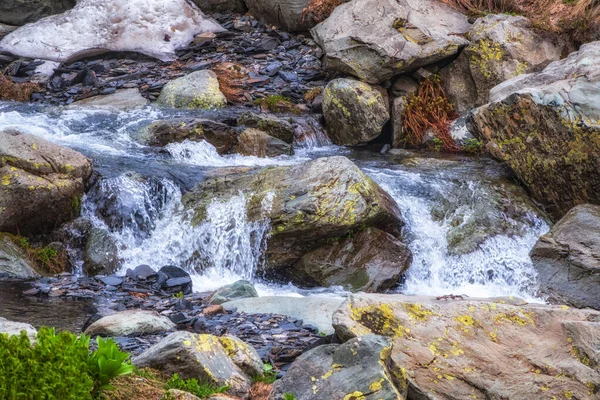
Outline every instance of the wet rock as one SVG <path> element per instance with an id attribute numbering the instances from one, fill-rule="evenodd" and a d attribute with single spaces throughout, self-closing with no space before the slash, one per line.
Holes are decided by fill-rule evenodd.
<path id="1" fill-rule="evenodd" d="M 10 33 L 17 29 L 17 27 L 16 26 L 8 25 L 0 23 L 0 40 Z M 0 63 L 2 63 L 4 61 L 0 55 Z"/>
<path id="2" fill-rule="evenodd" d="M 162 106 L 174 108 L 203 109 L 212 109 L 226 106 L 227 101 L 220 89 L 216 74 L 212 71 L 208 70 L 201 70 L 189 74 L 183 77 L 168 82 L 162 90 L 157 100 L 157 104 Z"/>
<path id="3" fill-rule="evenodd" d="M 544 205 L 555 218 L 560 218 L 575 205 L 585 203 L 600 204 L 600 143 L 597 139 L 600 134 L 600 71 L 597 67 L 600 63 L 600 42 L 594 42 L 582 46 L 578 52 L 572 53 L 565 59 L 552 63 L 541 72 L 516 77 L 493 88 L 490 93 L 490 103 L 477 109 L 473 116 L 480 136 L 490 154 L 495 158 L 504 162 L 509 166 L 535 199 Z"/>
<path id="4" fill-rule="evenodd" d="M 0 273 L 6 274 L 10 277 L 23 278 L 28 279 L 38 277 L 39 275 L 35 270 L 25 251 L 15 243 L 14 237 L 10 234 L 0 233 Z"/>
<path id="5" fill-rule="evenodd" d="M 92 228 L 87 239 L 85 247 L 84 264 L 83 269 L 88 276 L 99 274 L 104 274 L 108 275 L 113 273 L 119 268 L 120 264 L 117 245 L 115 241 L 106 230 L 98 228 Z"/>
<path id="6" fill-rule="evenodd" d="M 305 253 L 321 245 L 329 238 L 339 237 L 372 226 L 396 235 L 403 222 L 396 204 L 388 194 L 369 178 L 353 163 L 345 157 L 326 157 L 298 165 L 270 167 L 225 177 L 208 179 L 192 191 L 184 196 L 182 200 L 186 209 L 192 210 L 192 224 L 201 223 L 206 217 L 206 210 L 211 201 L 229 199 L 241 192 L 247 194 L 247 216 L 250 221 L 269 219 L 271 228 L 265 253 L 267 271 L 281 270 L 297 261 Z"/>
<path id="7" fill-rule="evenodd" d="M 568 53 L 567 42 L 551 34 L 535 30 L 530 20 L 524 17 L 502 14 L 496 15 L 492 14 L 478 19 L 467 34 L 471 42 L 454 62 L 442 70 L 440 77 L 443 86 L 451 102 L 455 105 L 458 112 L 463 113 L 474 107 L 487 103 L 490 90 L 495 86 L 516 76 L 541 70 L 551 62 L 559 60 L 563 54 Z"/>
<path id="8" fill-rule="evenodd" d="M 92 168 L 91 161 L 76 151 L 53 144 L 36 136 L 16 131 L 0 131 L 0 231 L 16 233 L 25 235 L 48 232 L 59 225 L 72 219 L 79 214 L 84 185 L 91 174 Z"/>
<path id="9" fill-rule="evenodd" d="M 468 41 L 460 36 L 468 31 L 470 27 L 466 17 L 443 3 L 431 0 L 405 1 L 381 0 L 353 0 L 337 7 L 329 17 L 311 30 L 312 36 L 325 52 L 327 65 L 329 69 L 353 75 L 371 84 L 377 84 L 396 75 L 415 70 L 419 67 L 435 63 L 457 54 L 460 48 L 467 45 Z"/>
<path id="10" fill-rule="evenodd" d="M 287 143 L 292 143 L 294 139 L 294 128 L 289 119 L 283 118 L 279 118 L 273 115 L 264 113 L 260 114 L 252 112 L 247 112 L 238 117 L 237 124 L 239 125 L 258 129 L 273 137 L 277 138 Z"/>
<path id="11" fill-rule="evenodd" d="M 158 277 L 158 273 L 148 265 L 138 265 L 132 270 L 128 269 L 126 273 L 127 276 L 137 280 L 156 280 Z"/>
<path id="12" fill-rule="evenodd" d="M 303 18 L 303 11 L 309 5 L 309 0 L 293 0 L 289 1 L 277 0 L 246 0 L 249 12 L 258 18 L 262 19 L 267 23 L 276 25 L 289 32 L 300 31 L 307 31 L 315 25 L 311 21 Z"/>
<path id="13" fill-rule="evenodd" d="M 209 303 L 215 305 L 219 305 L 232 300 L 254 297 L 258 297 L 256 290 L 253 285 L 249 282 L 245 280 L 241 280 L 228 285 L 226 285 L 218 289 L 212 296 Z"/>
<path id="14" fill-rule="evenodd" d="M 156 333 L 173 330 L 175 326 L 168 318 L 160 315 L 154 311 L 128 310 L 106 316 L 94 322 L 85 330 L 85 334 L 92 336 L 117 336 L 138 335 Z"/>
<path id="15" fill-rule="evenodd" d="M 148 100 L 141 96 L 138 89 L 122 89 L 110 94 L 91 97 L 72 103 L 69 107 L 76 107 L 98 109 L 104 109 L 125 111 L 143 108 L 148 104 Z"/>
<path id="16" fill-rule="evenodd" d="M 163 290 L 171 294 L 176 294 L 180 293 L 187 294 L 191 293 L 192 289 L 192 281 L 189 273 L 181 268 L 174 266 L 163 266 L 158 272 L 158 282 Z"/>
<path id="17" fill-rule="evenodd" d="M 75 6 L 76 0 L 15 0 L 0 3 L 0 23 L 18 26 L 33 22 L 47 16 L 61 13 L 70 9 Z"/>
<path id="18" fill-rule="evenodd" d="M 237 309 L 237 312 L 242 312 L 250 314 L 262 313 L 273 314 L 281 314 L 300 319 L 306 324 L 314 325 L 321 332 L 328 334 L 333 333 L 333 328 L 331 322 L 332 315 L 339 306 L 343 302 L 343 298 L 329 297 L 320 297 L 314 296 L 302 298 L 295 297 L 275 296 L 265 296 L 259 297 L 240 299 L 227 302 L 222 305 L 226 309 Z"/>
<path id="19" fill-rule="evenodd" d="M 278 400 L 286 393 L 292 393 L 297 399 L 310 400 L 319 400 L 324 399 L 337 400 L 356 399 L 375 400 L 380 399 L 401 400 L 406 398 L 406 386 L 401 390 L 396 389 L 392 380 L 392 375 L 386 366 L 390 363 L 391 338 L 374 335 L 366 335 L 359 338 L 352 339 L 341 345 L 331 344 L 317 347 L 300 356 L 290 367 L 283 378 L 275 383 L 269 399 Z M 405 378 L 399 375 L 400 383 L 406 383 Z"/>
<path id="20" fill-rule="evenodd" d="M 443 393 L 447 398 L 466 399 L 470 397 L 524 399 L 537 397 L 543 392 L 545 396 L 565 397 L 565 392 L 574 398 L 593 397 L 600 381 L 600 374 L 595 368 L 598 362 L 598 354 L 590 351 L 589 342 L 598 342 L 588 333 L 600 329 L 600 313 L 592 310 L 579 310 L 539 304 L 529 304 L 516 298 L 474 299 L 458 297 L 451 299 L 394 295 L 363 294 L 350 296 L 334 315 L 333 320 L 337 335 L 344 340 L 376 334 L 391 338 L 393 345 L 388 366 L 392 376 L 408 379 L 408 398 L 432 398 L 430 393 Z M 572 334 L 568 327 L 575 327 L 578 336 Z M 562 374 L 568 374 L 570 379 L 561 379 Z"/>
<path id="21" fill-rule="evenodd" d="M 380 292 L 388 289 L 397 283 L 400 277 L 409 266 L 412 260 L 412 256 L 407 246 L 393 236 L 377 229 L 368 228 L 348 238 L 342 238 L 329 244 L 305 254 L 299 261 L 285 271 L 286 276 L 290 276 L 295 283 L 304 286 L 315 287 L 343 286 L 345 289 L 353 291 Z"/>
<path id="22" fill-rule="evenodd" d="M 194 35 L 204 32 L 219 32 L 224 30 L 215 20 L 206 17 L 200 10 L 185 0 L 131 0 L 126 7 L 122 7 L 120 0 L 106 0 L 99 3 L 94 0 L 80 0 L 73 9 L 60 15 L 44 19 L 22 27 L 5 37 L 0 43 L 0 50 L 24 57 L 64 62 L 87 57 L 109 51 L 136 51 L 165 61 L 175 59 L 175 49 L 185 46 L 193 40 Z M 168 29 L 173 26 L 178 29 Z"/>
<path id="23" fill-rule="evenodd" d="M 252 128 L 248 128 L 241 133 L 238 138 L 238 142 L 235 148 L 235 152 L 245 156 L 270 157 L 274 157 L 282 155 L 293 155 L 293 150 L 291 145 L 279 139 L 273 137 L 257 129 Z"/>
<path id="24" fill-rule="evenodd" d="M 196 141 L 205 140 L 214 146 L 219 154 L 227 154 L 233 151 L 233 148 L 237 142 L 237 138 L 238 134 L 235 129 L 223 123 L 207 119 L 181 118 L 171 120 L 155 121 L 145 130 L 141 133 L 142 139 L 146 144 L 153 146 L 165 146 L 170 143 L 181 142 L 185 140 Z"/>
<path id="25" fill-rule="evenodd" d="M 32 343 L 36 339 L 37 331 L 32 325 L 24 323 L 11 321 L 5 318 L 0 317 L 0 334 L 7 334 L 10 336 L 15 335 L 19 335 L 24 330 Z"/>
<path id="26" fill-rule="evenodd" d="M 383 127 L 390 117 L 389 108 L 385 98 L 377 88 L 357 80 L 340 78 L 332 81 L 325 87 L 323 102 L 323 111 L 329 136 L 334 143 L 340 145 L 354 145 L 366 143 L 378 137 L 382 132 Z"/>
<path id="27" fill-rule="evenodd" d="M 247 10 L 246 6 L 243 0 L 193 0 L 194 2 L 202 11 L 210 13 L 245 13 Z"/>
<path id="28" fill-rule="evenodd" d="M 247 397 L 252 381 L 247 372 L 262 373 L 262 362 L 254 349 L 248 345 L 232 337 L 219 338 L 208 334 L 196 334 L 180 331 L 166 337 L 143 353 L 132 360 L 133 364 L 139 367 L 148 367 L 156 369 L 168 374 L 178 373 L 181 378 L 185 379 L 194 378 L 200 381 L 207 382 L 219 387 L 224 386 L 230 386 L 229 393 Z M 253 367 L 260 365 L 259 372 Z"/>
<path id="29" fill-rule="evenodd" d="M 554 301 L 565 303 L 578 307 L 588 307 L 600 310 L 600 206 L 596 206 L 587 204 L 574 207 L 557 223 L 553 226 L 550 232 L 540 238 L 532 250 L 531 255 L 533 264 L 537 271 L 540 287 L 544 294 Z"/>

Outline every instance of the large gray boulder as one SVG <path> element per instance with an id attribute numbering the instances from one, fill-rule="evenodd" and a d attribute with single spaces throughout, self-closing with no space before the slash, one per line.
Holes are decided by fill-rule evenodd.
<path id="1" fill-rule="evenodd" d="M 600 312 L 588 309 L 578 310 L 567 307 L 530 304 L 515 298 L 480 299 L 468 298 L 441 299 L 433 297 L 372 294 L 361 294 L 350 296 L 334 315 L 333 320 L 337 335 L 344 340 L 374 334 L 389 337 L 392 341 L 392 350 L 387 365 L 393 377 L 400 379 L 398 389 L 403 387 L 402 379 L 408 380 L 408 399 L 516 399 L 551 398 L 594 399 L 600 386 L 600 373 L 597 368 L 600 358 L 598 332 L 600 328 Z"/>
<path id="2" fill-rule="evenodd" d="M 490 93 L 490 103 L 477 109 L 474 115 L 474 120 L 480 135 L 491 155 L 509 166 L 535 199 L 547 207 L 548 211 L 557 219 L 561 217 L 575 205 L 585 203 L 600 204 L 600 67 L 600 41 L 582 45 L 578 52 L 572 53 L 565 59 L 551 63 L 543 71 L 516 77 L 493 88 Z"/>
<path id="3" fill-rule="evenodd" d="M 266 262 L 264 267 L 268 272 L 281 271 L 293 264 L 309 251 L 327 244 L 327 239 L 338 238 L 369 227 L 374 227 L 396 235 L 403 223 L 398 207 L 392 198 L 378 185 L 369 178 L 353 163 L 345 157 L 327 157 L 291 166 L 274 166 L 239 174 L 208 179 L 182 198 L 185 209 L 192 210 L 192 224 L 200 224 L 205 220 L 208 205 L 216 200 L 222 202 L 242 193 L 247 197 L 247 217 L 249 221 L 270 221 L 271 230 L 267 240 L 265 252 Z"/>
<path id="4" fill-rule="evenodd" d="M 188 332 L 180 331 L 172 334 L 163 339 L 138 356 L 132 358 L 132 363 L 140 368 L 147 367 L 156 369 L 170 375 L 176 373 L 183 379 L 193 378 L 219 387 L 229 386 L 228 393 L 247 398 L 252 381 L 251 376 L 263 374 L 263 364 L 255 349 L 236 338 L 231 336 L 218 337 L 207 334 L 195 334 Z"/>
<path id="5" fill-rule="evenodd" d="M 301 31 L 307 31 L 315 25 L 309 18 L 303 18 L 303 11 L 309 4 L 311 0 L 247 0 L 245 1 L 250 13 L 270 24 L 276 25 L 288 32 Z"/>
<path id="6" fill-rule="evenodd" d="M 39 275 L 35 270 L 25 251 L 15 243 L 15 239 L 12 235 L 4 233 L 0 233 L 0 273 L 8 274 L 10 277 L 25 278 L 25 279 L 38 277 Z"/>
<path id="7" fill-rule="evenodd" d="M 577 307 L 590 307 L 600 310 L 600 206 L 586 204 L 574 207 L 556 224 L 552 228 L 550 232 L 540 238 L 532 250 L 531 257 L 538 274 L 538 280 L 541 290 L 552 300 L 573 305 Z"/>
<path id="8" fill-rule="evenodd" d="M 84 252 L 84 260 L 83 271 L 89 276 L 100 274 L 109 275 L 115 272 L 120 265 L 118 253 L 118 247 L 116 241 L 112 238 L 107 230 L 94 227 L 90 231 L 86 241 Z"/>
<path id="9" fill-rule="evenodd" d="M 333 344 L 320 346 L 305 353 L 296 359 L 283 378 L 275 383 L 269 399 L 274 400 L 280 400 L 286 392 L 294 395 L 296 399 L 309 400 L 347 400 L 351 399 L 372 400 L 402 400 L 406 398 L 406 386 L 399 391 L 394 384 L 392 376 L 386 365 L 390 362 L 391 344 L 391 338 L 374 335 L 366 335 L 359 338 L 352 339 L 341 345 Z"/>
<path id="10" fill-rule="evenodd" d="M 326 53 L 327 68 L 353 75 L 369 83 L 377 84 L 392 77 L 454 56 L 468 41 L 460 36 L 469 30 L 470 25 L 465 16 L 439 1 L 431 0 L 353 0 L 337 7 L 329 17 L 311 30 L 313 37 Z"/>
<path id="11" fill-rule="evenodd" d="M 219 83 L 216 74 L 208 69 L 194 72 L 182 77 L 169 82 L 164 86 L 158 98 L 156 103 L 162 106 L 174 108 L 201 109 L 212 109 L 226 106 L 227 102 L 226 98 L 220 90 Z"/>
<path id="12" fill-rule="evenodd" d="M 441 71 L 441 81 L 450 101 L 456 105 L 456 109 L 460 114 L 476 106 L 480 106 L 488 102 L 489 92 L 495 86 L 516 76 L 541 70 L 547 66 L 550 62 L 560 60 L 561 56 L 568 53 L 567 42 L 552 34 L 536 30 L 530 20 L 524 17 L 501 14 L 493 14 L 477 19 L 467 35 L 471 42 L 453 63 Z"/>
<path id="13" fill-rule="evenodd" d="M 246 112 L 237 119 L 237 124 L 243 126 L 250 128 L 255 128 L 261 130 L 269 135 L 291 144 L 294 140 L 295 132 L 292 122 L 293 118 L 280 118 L 271 114 L 263 113 Z"/>
<path id="14" fill-rule="evenodd" d="M 176 59 L 175 50 L 189 44 L 197 34 L 205 32 L 216 32 L 225 30 L 214 20 L 206 17 L 190 0 L 128 0 L 125 7 L 122 0 L 79 0 L 74 8 L 62 14 L 48 17 L 20 28 L 5 37 L 0 43 L 0 50 L 20 56 L 62 62 L 66 62 L 110 51 L 136 51 L 165 61 Z"/>
<path id="15" fill-rule="evenodd" d="M 78 152 L 49 142 L 36 136 L 15 131 L 0 131 L 0 232 L 7 232 L 25 235 L 48 232 L 78 215 L 80 211 L 80 205 L 84 190 L 84 184 L 92 173 L 91 161 Z"/>
<path id="16" fill-rule="evenodd" d="M 0 334 L 7 334 L 10 336 L 16 335 L 20 335 L 21 331 L 25 331 L 31 342 L 34 342 L 36 339 L 37 331 L 32 325 L 25 323 L 11 321 L 5 318 L 0 317 Z"/>
<path id="17" fill-rule="evenodd" d="M 222 287 L 215 291 L 215 292 L 210 299 L 209 304 L 219 305 L 229 301 L 246 298 L 258 297 L 258 293 L 254 287 L 251 283 L 245 280 L 240 280 L 233 283 Z"/>
<path id="18" fill-rule="evenodd" d="M 383 127 L 390 118 L 388 99 L 384 97 L 381 90 L 368 84 L 352 79 L 339 78 L 329 82 L 325 89 L 323 99 L 323 111 L 329 136 L 334 143 L 340 145 L 356 145 L 366 143 L 378 137 L 382 132 Z"/>
<path id="19" fill-rule="evenodd" d="M 412 256 L 407 246 L 392 235 L 374 228 L 368 228 L 348 238 L 338 240 L 305 254 L 301 259 L 285 272 L 298 284 L 309 287 L 314 286 L 326 287 L 333 286 L 341 286 L 350 291 L 379 292 L 388 289 L 397 283 L 400 277 L 409 266 L 412 260 Z"/>
<path id="20" fill-rule="evenodd" d="M 92 336 L 115 336 L 138 335 L 159 333 L 163 333 L 174 329 L 175 325 L 169 318 L 159 315 L 156 311 L 134 310 L 128 310 L 106 316 L 94 322 L 85 330 L 85 334 Z"/>
<path id="21" fill-rule="evenodd" d="M 0 3 L 0 23 L 11 25 L 18 26 L 33 22 L 47 16 L 64 12 L 74 7 L 77 0 L 9 0 Z"/>
<path id="22" fill-rule="evenodd" d="M 248 128 L 241 133 L 238 138 L 238 142 L 235 148 L 235 152 L 245 156 L 270 157 L 274 157 L 284 155 L 293 155 L 293 150 L 291 145 L 281 140 L 271 136 L 260 130 L 252 128 Z"/>
<path id="23" fill-rule="evenodd" d="M 238 134 L 235 129 L 223 123 L 207 119 L 191 118 L 175 118 L 177 119 L 162 120 L 156 121 L 140 132 L 140 137 L 141 141 L 148 145 L 155 146 L 165 146 L 171 143 L 182 142 L 186 140 L 193 141 L 198 141 L 205 140 L 214 146 L 219 154 L 227 154 L 233 151 L 234 147 L 237 143 L 237 138 Z"/>

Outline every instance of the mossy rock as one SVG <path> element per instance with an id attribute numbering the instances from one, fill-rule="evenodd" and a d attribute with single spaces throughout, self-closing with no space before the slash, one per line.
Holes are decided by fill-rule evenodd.
<path id="1" fill-rule="evenodd" d="M 169 82 L 164 86 L 157 100 L 157 104 L 163 106 L 173 108 L 198 109 L 205 109 L 205 110 L 225 107 L 227 103 L 226 98 L 220 90 L 219 83 L 216 74 L 208 69 L 194 72 L 182 77 Z"/>

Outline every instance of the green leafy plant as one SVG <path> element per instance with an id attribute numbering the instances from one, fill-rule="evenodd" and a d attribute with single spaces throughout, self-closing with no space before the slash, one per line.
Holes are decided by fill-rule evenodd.
<path id="1" fill-rule="evenodd" d="M 174 374 L 167 382 L 165 385 L 165 390 L 174 389 L 182 390 L 193 394 L 201 398 L 207 398 L 214 394 L 223 393 L 230 388 L 227 386 L 219 387 L 213 384 L 205 382 L 200 382 L 196 379 L 181 379 L 178 374 Z"/>
<path id="2" fill-rule="evenodd" d="M 184 297 L 184 294 L 181 290 L 180 292 L 172 294 L 172 298 L 175 298 L 180 299 Z"/>
<path id="3" fill-rule="evenodd" d="M 265 383 L 270 384 L 276 381 L 276 377 L 277 373 L 274 369 L 274 367 L 270 364 L 266 363 L 262 365 L 264 369 L 262 375 L 256 375 L 252 377 L 253 382 L 261 382 Z"/>
<path id="4" fill-rule="evenodd" d="M 287 392 L 289 393 L 284 393 L 283 396 L 283 400 L 296 400 L 295 396 L 291 393 Z"/>
<path id="5" fill-rule="evenodd" d="M 115 388 L 109 383 L 115 377 L 129 374 L 134 371 L 135 367 L 128 362 L 129 354 L 125 352 L 121 352 L 112 338 L 104 339 L 97 337 L 97 341 L 98 349 L 91 354 L 88 359 L 88 367 L 91 375 L 94 380 L 94 387 L 92 392 L 96 393 L 101 390 L 110 390 Z"/>
<path id="6" fill-rule="evenodd" d="M 86 362 L 88 358 L 89 337 L 83 335 L 78 339 L 76 335 L 66 332 L 56 334 L 53 328 L 41 328 L 37 334 L 36 345 L 32 346 L 27 335 L 24 331 L 20 335 L 10 336 L 0 333 L 0 398 L 6 400 L 39 400 L 43 399 L 54 400 L 86 400 L 92 398 L 91 392 L 94 385 L 93 380 L 88 373 Z"/>
<path id="7" fill-rule="evenodd" d="M 467 153 L 476 154 L 481 152 L 483 148 L 483 143 L 478 140 L 474 138 L 468 138 L 470 139 L 466 139 L 462 145 L 462 149 Z"/>

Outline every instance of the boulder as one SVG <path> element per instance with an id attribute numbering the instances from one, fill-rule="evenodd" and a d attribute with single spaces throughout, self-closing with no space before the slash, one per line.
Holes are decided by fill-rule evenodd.
<path id="1" fill-rule="evenodd" d="M 315 287 L 343 286 L 347 290 L 355 291 L 376 292 L 387 290 L 397 283 L 400 277 L 409 266 L 412 260 L 412 256 L 407 246 L 390 234 L 374 228 L 367 228 L 353 236 L 335 241 L 329 244 L 307 253 L 290 268 L 285 270 L 286 276 L 290 276 L 295 283 L 304 286 Z"/>
<path id="2" fill-rule="evenodd" d="M 20 28 L 5 37 L 0 43 L 0 51 L 6 51 L 19 56 L 68 63 L 74 60 L 99 54 L 109 51 L 135 51 L 166 61 L 176 59 L 175 50 L 189 44 L 196 34 L 207 32 L 218 32 L 224 30 L 214 19 L 208 18 L 192 3 L 186 0 L 128 0 L 126 7 L 121 0 L 105 0 L 100 2 L 93 0 L 79 0 L 74 8 L 62 14 L 48 17 Z"/>
<path id="3" fill-rule="evenodd" d="M 471 398 L 490 399 L 566 398 L 589 399 L 596 397 L 600 386 L 600 373 L 597 369 L 599 352 L 593 348 L 600 344 L 597 333 L 600 328 L 600 312 L 528 303 L 514 298 L 480 299 L 459 297 L 452 299 L 391 295 L 362 294 L 350 296 L 332 318 L 337 335 L 344 340 L 375 334 L 392 338 L 392 348 L 388 367 L 393 377 L 408 379 L 408 399 L 467 399 Z"/>
<path id="4" fill-rule="evenodd" d="M 210 13 L 245 13 L 247 10 L 244 0 L 192 0 L 202 11 Z"/>
<path id="5" fill-rule="evenodd" d="M 377 88 L 365 83 L 351 79 L 339 78 L 329 82 L 324 91 L 323 104 L 323 111 L 329 136 L 334 143 L 340 145 L 356 145 L 366 143 L 378 137 L 382 132 L 383 127 L 390 118 L 388 101 Z"/>
<path id="6" fill-rule="evenodd" d="M 242 312 L 248 314 L 275 314 L 286 315 L 290 317 L 300 319 L 306 324 L 316 326 L 320 332 L 327 334 L 333 333 L 332 320 L 332 315 L 339 307 L 344 300 L 339 297 L 320 297 L 316 296 L 304 297 L 268 296 L 262 296 L 235 300 L 223 303 L 223 307 L 230 310 L 235 308 L 238 312 Z"/>
<path id="7" fill-rule="evenodd" d="M 162 333 L 175 329 L 175 324 L 169 318 L 159 315 L 156 311 L 133 310 L 128 310 L 102 317 L 93 323 L 85 330 L 85 334 L 91 336 L 117 336 L 138 335 Z"/>
<path id="8" fill-rule="evenodd" d="M 242 193 L 247 197 L 247 217 L 249 221 L 269 220 L 271 229 L 265 252 L 266 261 L 264 268 L 270 272 L 287 267 L 300 259 L 302 255 L 313 249 L 324 245 L 328 239 L 338 237 L 372 226 L 396 235 L 403 223 L 398 207 L 392 198 L 378 185 L 369 178 L 353 163 L 345 157 L 327 157 L 291 166 L 273 166 L 238 174 L 208 179 L 193 190 L 183 196 L 182 201 L 186 209 L 191 211 L 192 224 L 197 225 L 205 220 L 207 207 L 212 201 L 225 201 Z"/>
<path id="9" fill-rule="evenodd" d="M 120 267 L 120 261 L 118 255 L 118 249 L 116 241 L 110 235 L 106 230 L 94 227 L 90 231 L 85 247 L 83 271 L 89 276 L 100 274 L 109 275 L 115 272 Z"/>
<path id="10" fill-rule="evenodd" d="M 545 206 L 557 220 L 575 205 L 585 203 L 600 204 L 600 68 L 600 41 L 582 45 L 578 52 L 571 53 L 566 59 L 552 63 L 541 72 L 519 76 L 494 87 L 490 93 L 490 103 L 477 109 L 474 118 L 477 129 L 488 151 L 494 158 L 506 162 L 534 198 Z"/>
<path id="11" fill-rule="evenodd" d="M 191 293 L 193 285 L 191 278 L 188 272 L 179 267 L 171 265 L 168 265 L 161 267 L 157 274 L 157 283 L 161 288 L 164 291 L 169 294 L 177 294 L 181 293 L 185 295 Z"/>
<path id="12" fill-rule="evenodd" d="M 311 30 L 313 38 L 324 50 L 328 68 L 355 76 L 371 84 L 380 83 L 395 76 L 454 56 L 469 42 L 461 36 L 471 28 L 466 17 L 438 0 L 353 0 L 337 7 L 329 17 Z"/>
<path id="13" fill-rule="evenodd" d="M 140 368 L 147 367 L 153 368 L 170 375 L 176 373 L 183 379 L 193 378 L 219 387 L 229 386 L 229 393 L 247 398 L 250 387 L 252 383 L 251 375 L 263 374 L 263 367 L 261 359 L 253 348 L 236 338 L 229 336 L 219 338 L 208 334 L 194 334 L 189 332 L 179 331 L 168 336 L 157 343 L 141 354 L 132 359 L 132 363 Z"/>
<path id="14" fill-rule="evenodd" d="M 133 88 L 118 90 L 112 94 L 95 96 L 77 101 L 68 106 L 68 108 L 82 108 L 103 109 L 125 111 L 144 108 L 148 104 L 148 100 L 141 95 L 138 89 Z"/>
<path id="15" fill-rule="evenodd" d="M 32 325 L 25 323 L 11 321 L 5 318 L 0 317 L 0 334 L 7 334 L 10 336 L 15 335 L 19 335 L 24 330 L 32 343 L 36 340 L 37 331 Z"/>
<path id="16" fill-rule="evenodd" d="M 85 183 L 92 173 L 91 161 L 78 152 L 52 143 L 30 134 L 6 130 L 0 132 L 0 232 L 7 232 L 25 235 L 48 232 L 65 222 L 69 221 L 79 214 Z"/>
<path id="17" fill-rule="evenodd" d="M 11 234 L 0 233 L 0 272 L 9 275 L 10 277 L 23 278 L 27 279 L 39 277 L 39 275 L 35 270 L 25 251 L 15 243 L 15 239 Z"/>
<path id="18" fill-rule="evenodd" d="M 216 74 L 212 71 L 208 70 L 201 70 L 189 74 L 185 76 L 168 82 L 163 88 L 157 100 L 157 104 L 162 106 L 174 108 L 203 109 L 212 109 L 226 106 L 227 101 L 220 89 Z"/>
<path id="19" fill-rule="evenodd" d="M 456 107 L 457 112 L 462 113 L 488 102 L 489 92 L 495 86 L 516 76 L 541 70 L 547 66 L 550 62 L 560 60 L 561 56 L 568 53 L 567 43 L 557 36 L 535 30 L 531 21 L 525 17 L 502 14 L 491 14 L 477 20 L 467 34 L 471 42 L 454 62 L 441 71 L 441 82 L 450 100 Z"/>
<path id="20" fill-rule="evenodd" d="M 550 232 L 540 238 L 532 250 L 531 257 L 538 274 L 538 280 L 541 291 L 554 301 L 570 304 L 576 307 L 589 307 L 600 310 L 600 206 L 586 204 L 574 207 L 557 223 L 553 226 Z"/>
<path id="21" fill-rule="evenodd" d="M 74 7 L 77 0 L 12 0 L 0 3 L 0 23 L 18 26 L 33 22 L 50 15 L 59 14 Z"/>
<path id="22" fill-rule="evenodd" d="M 255 297 L 258 297 L 258 293 L 254 287 L 251 283 L 245 280 L 240 280 L 238 281 L 220 288 L 212 295 L 210 299 L 209 304 L 214 305 L 219 305 L 232 300 Z"/>
<path id="23" fill-rule="evenodd" d="M 315 25 L 312 21 L 303 18 L 303 12 L 310 2 L 310 0 L 247 0 L 245 1 L 250 13 L 270 24 L 276 25 L 288 32 L 301 31 L 307 31 Z"/>
<path id="24" fill-rule="evenodd" d="M 17 29 L 18 27 L 16 26 L 8 25 L 0 23 L 0 40 L 10 33 Z"/>
<path id="25" fill-rule="evenodd" d="M 156 121 L 141 132 L 141 138 L 144 143 L 151 146 L 165 146 L 170 143 L 181 142 L 186 140 L 193 141 L 205 140 L 214 146 L 219 154 L 226 154 L 232 152 L 237 140 L 238 134 L 235 129 L 223 123 L 207 119 L 187 118 L 179 118 L 175 119 Z"/>
<path id="26" fill-rule="evenodd" d="M 261 130 L 269 135 L 291 144 L 294 139 L 295 131 L 291 121 L 293 118 L 280 118 L 270 114 L 259 114 L 252 112 L 246 112 L 240 116 L 237 120 L 238 125 Z"/>
<path id="27" fill-rule="evenodd" d="M 270 157 L 274 157 L 282 155 L 292 155 L 293 151 L 292 146 L 281 140 L 271 136 L 260 130 L 252 128 L 248 128 L 242 132 L 238 138 L 238 142 L 235 148 L 235 152 L 245 156 Z"/>
<path id="28" fill-rule="evenodd" d="M 366 335 L 361 337 L 352 339 L 341 345 L 335 344 L 323 345 L 306 352 L 295 360 L 281 380 L 275 382 L 269 400 L 280 400 L 286 392 L 294 395 L 296 399 L 309 400 L 347 400 L 351 399 L 372 400 L 384 399 L 389 400 L 404 400 L 406 395 L 406 387 L 400 390 L 395 387 L 392 375 L 386 366 L 390 361 L 391 345 L 392 339 L 375 335 Z"/>

